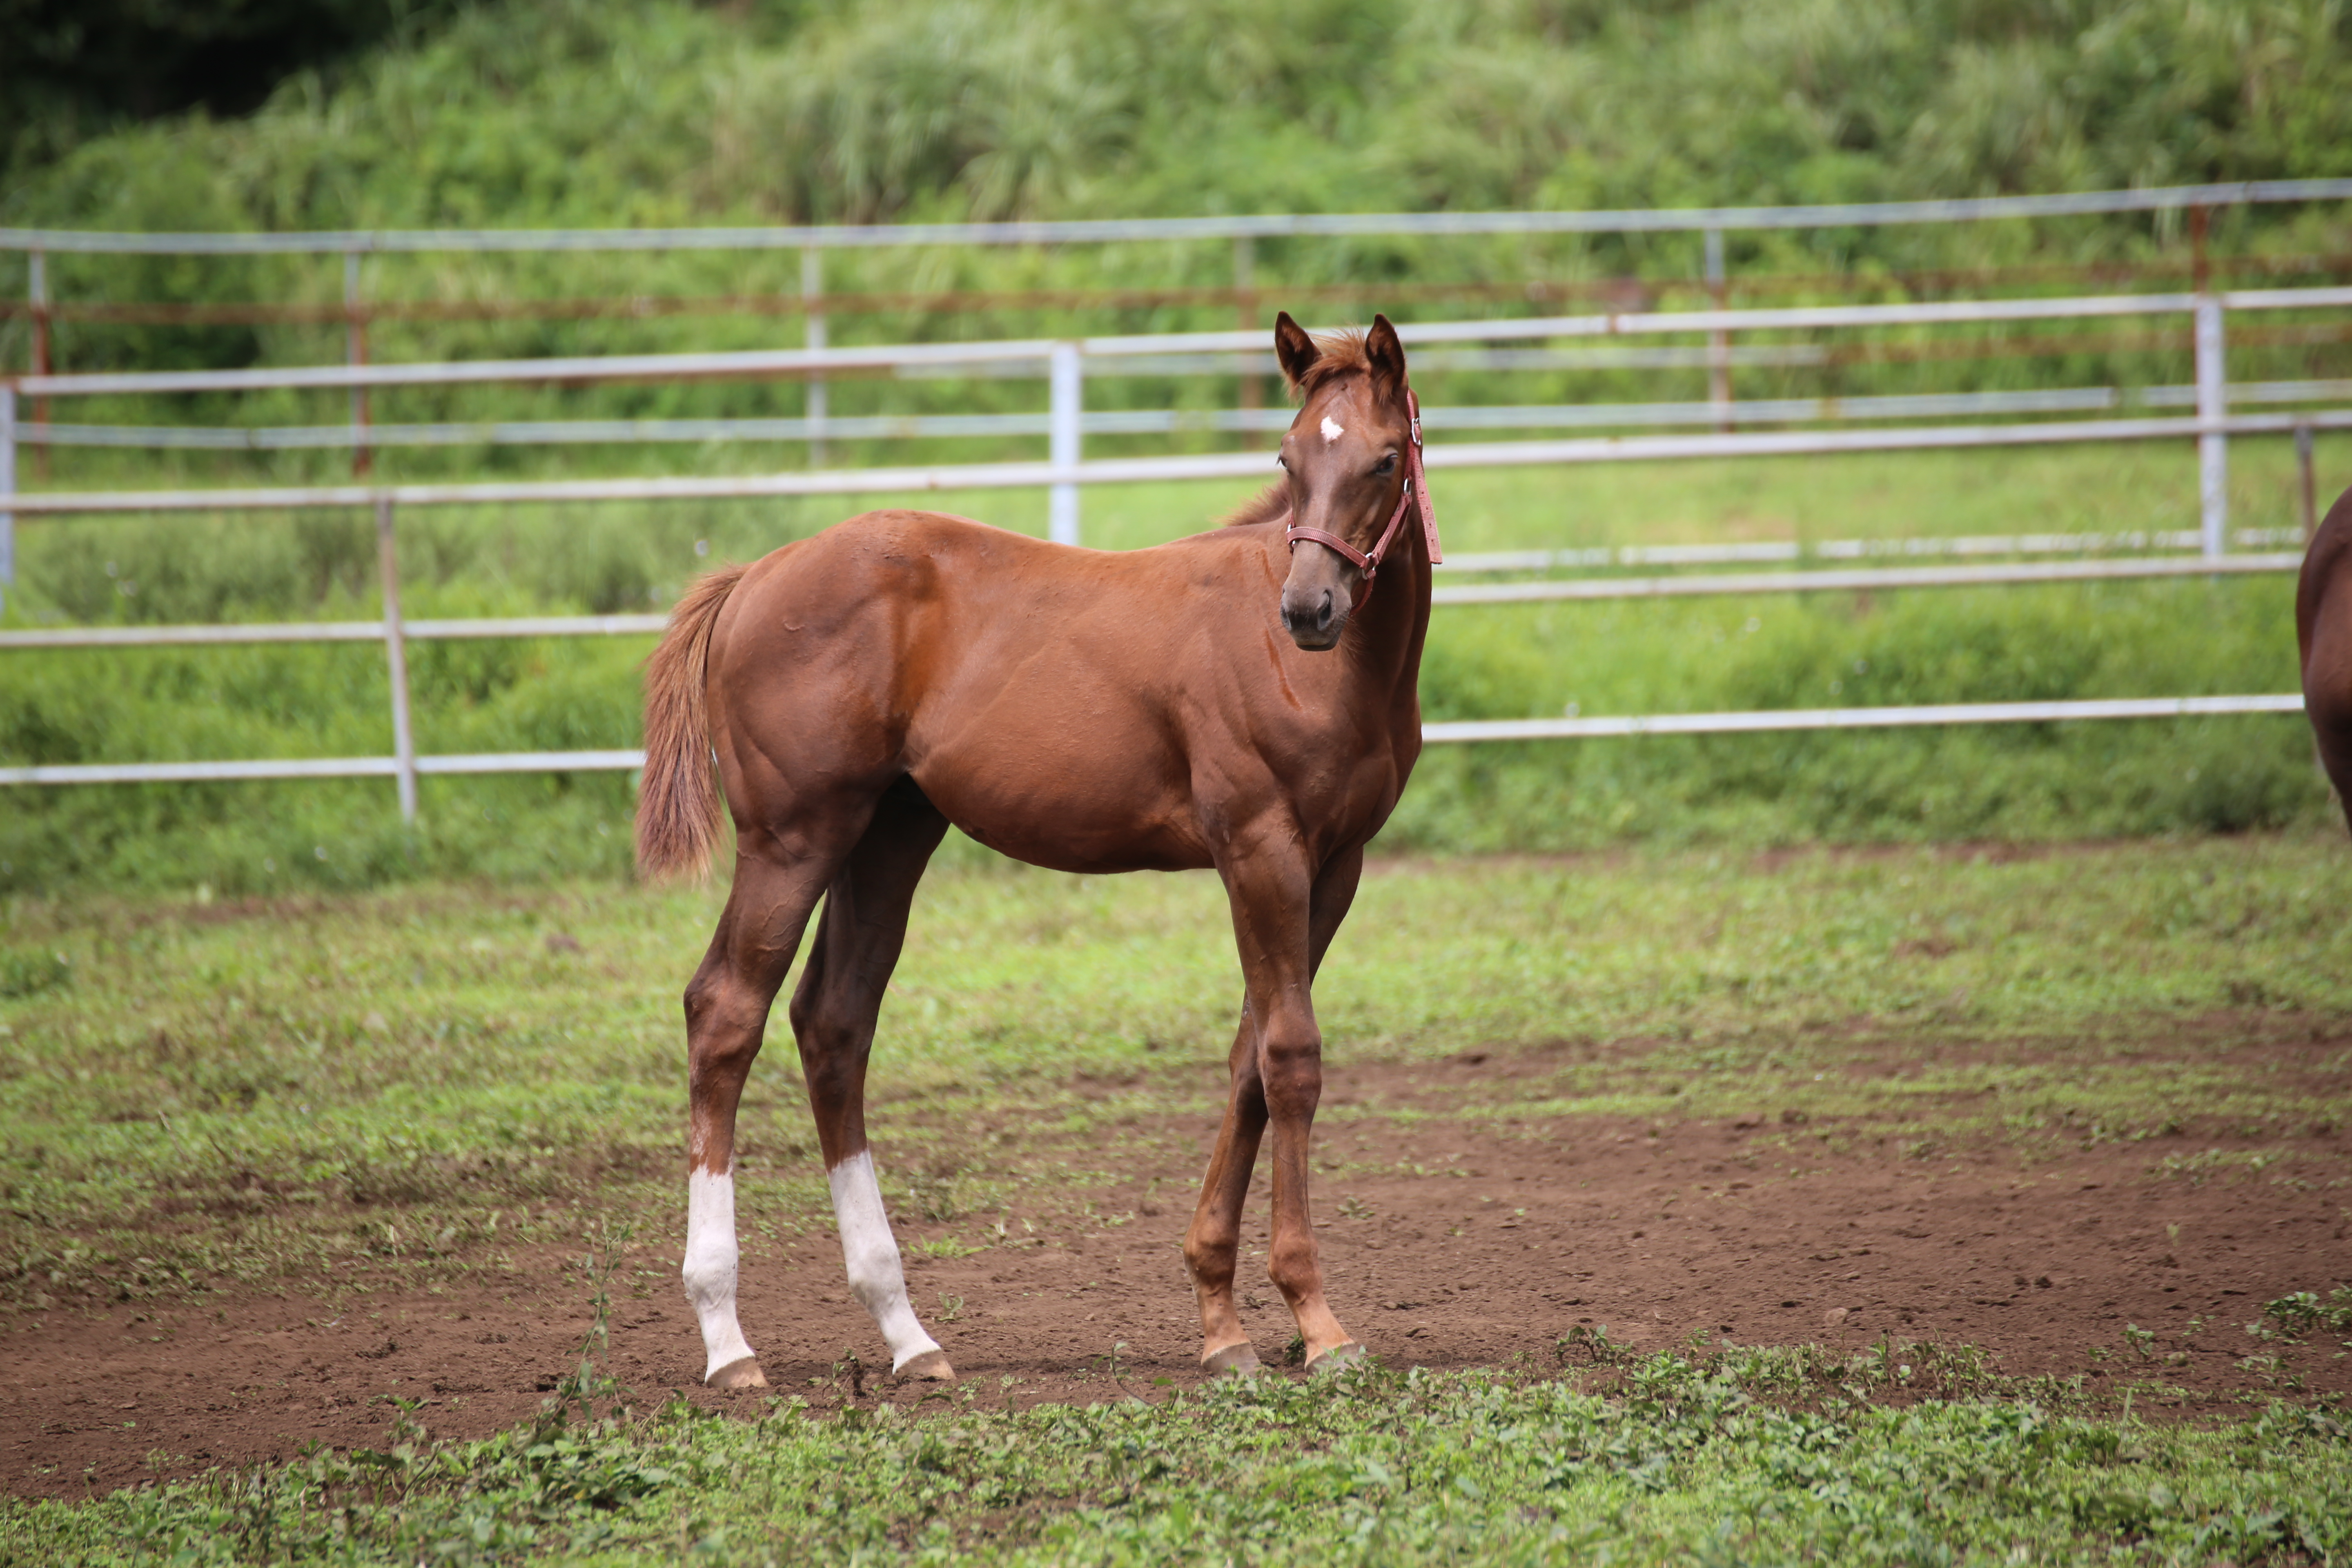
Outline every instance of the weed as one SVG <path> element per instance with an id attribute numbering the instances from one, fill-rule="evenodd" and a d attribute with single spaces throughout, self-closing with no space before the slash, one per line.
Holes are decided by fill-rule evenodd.
<path id="1" fill-rule="evenodd" d="M 1609 1338 L 1608 1324 L 1576 1325 L 1554 1342 L 1554 1352 L 1557 1361 L 1563 1365 L 1569 1364 L 1576 1355 L 1582 1354 L 1588 1364 L 1596 1366 L 1621 1364 L 1630 1357 L 1627 1349 Z"/>
<path id="2" fill-rule="evenodd" d="M 68 986 L 73 978 L 72 962 L 61 952 L 0 948 L 0 999 L 25 999 Z"/>
<path id="3" fill-rule="evenodd" d="M 2263 1316 L 2275 1324 L 2290 1342 L 2296 1342 L 2302 1335 L 2318 1331 L 2352 1331 L 2352 1287 L 2336 1289 L 2325 1301 L 2312 1291 L 2300 1291 L 2271 1301 L 2263 1308 Z"/>

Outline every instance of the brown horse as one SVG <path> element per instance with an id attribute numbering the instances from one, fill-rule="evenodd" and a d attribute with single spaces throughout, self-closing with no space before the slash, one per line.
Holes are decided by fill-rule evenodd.
<path id="1" fill-rule="evenodd" d="M 2312 538 L 2299 578 L 2296 604 L 2297 630 L 2305 713 L 2315 731 L 2319 759 L 2352 824 L 2352 490 L 2347 490 L 2332 507 Z"/>
<path id="2" fill-rule="evenodd" d="M 639 865 L 654 875 L 707 867 L 724 796 L 738 844 L 731 894 L 685 999 L 690 1066 L 689 1229 L 682 1275 L 705 1337 L 708 1383 L 739 1388 L 766 1382 L 737 1321 L 732 1170 L 735 1113 L 772 1005 L 821 895 L 824 911 L 790 1010 L 854 1293 L 877 1321 L 903 1375 L 950 1379 L 950 1362 L 913 1313 L 863 1130 L 863 1087 L 877 1017 L 920 875 L 950 823 L 1007 856 L 1072 873 L 1216 868 L 1229 898 L 1245 990 L 1224 1116 L 1184 1245 L 1213 1373 L 1259 1364 L 1233 1300 L 1242 1208 L 1263 1131 L 1273 1131 L 1272 1279 L 1289 1305 L 1312 1367 L 1332 1368 L 1363 1353 L 1328 1305 L 1307 1206 L 1309 1137 L 1322 1078 L 1311 981 L 1356 892 L 1365 847 L 1396 805 L 1421 748 L 1417 688 L 1436 547 L 1402 346 L 1384 316 L 1365 334 L 1311 339 L 1285 312 L 1275 330 L 1280 365 L 1304 405 L 1281 445 L 1282 479 L 1223 528 L 1152 549 L 1111 553 L 1062 547 L 939 512 L 874 511 L 700 581 L 684 596 L 647 669 L 646 766 L 636 823 Z"/>

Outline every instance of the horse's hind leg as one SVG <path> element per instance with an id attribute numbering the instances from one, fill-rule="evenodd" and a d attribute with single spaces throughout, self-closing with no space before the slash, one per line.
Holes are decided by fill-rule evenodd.
<path id="1" fill-rule="evenodd" d="M 920 1323 L 908 1298 L 901 1258 L 886 1213 L 864 1129 L 863 1099 L 866 1066 L 884 991 L 899 955 L 915 889 L 949 824 L 910 779 L 887 793 L 870 826 L 832 883 L 809 960 L 790 1010 L 835 1210 L 850 1289 L 886 1336 L 898 1373 L 945 1381 L 955 1375 L 946 1355 Z"/>
<path id="2" fill-rule="evenodd" d="M 798 948 L 805 924 L 837 857 L 767 858 L 748 841 L 740 851 L 730 894 L 704 960 L 686 992 L 690 1101 L 688 1232 L 681 1275 L 706 1344 L 706 1383 L 723 1388 L 766 1386 L 755 1354 L 741 1332 L 735 1306 L 739 1256 L 734 1215 L 734 1131 L 741 1089 L 761 1046 L 770 1008 Z"/>

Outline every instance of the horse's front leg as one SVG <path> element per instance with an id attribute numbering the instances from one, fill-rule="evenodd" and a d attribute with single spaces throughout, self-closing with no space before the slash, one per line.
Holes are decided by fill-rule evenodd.
<path id="1" fill-rule="evenodd" d="M 1312 1367 L 1331 1368 L 1361 1352 L 1327 1305 L 1309 1210 L 1308 1169 L 1312 1123 L 1320 1091 L 1320 1037 L 1312 1008 L 1311 979 L 1350 903 L 1362 868 L 1360 848 L 1344 850 L 1313 875 L 1287 837 L 1278 844 L 1235 851 L 1224 869 L 1245 984 L 1245 1009 L 1233 1059 L 1233 1094 L 1186 1247 L 1202 1308 L 1205 1364 L 1213 1370 L 1257 1364 L 1232 1308 L 1231 1285 L 1242 1205 L 1262 1129 L 1273 1128 L 1273 1235 L 1267 1272 L 1291 1309 Z"/>
<path id="2" fill-rule="evenodd" d="M 1201 1365 L 1211 1373 L 1255 1371 L 1261 1363 L 1238 1317 L 1233 1298 L 1242 1213 L 1268 1111 L 1259 1076 L 1256 1030 L 1246 1001 L 1229 1059 L 1230 1087 L 1227 1105 L 1184 1245 L 1184 1254 L 1196 1292 L 1204 1334 Z"/>

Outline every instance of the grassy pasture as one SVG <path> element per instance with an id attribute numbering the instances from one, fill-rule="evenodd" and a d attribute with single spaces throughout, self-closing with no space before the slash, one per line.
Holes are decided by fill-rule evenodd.
<path id="1" fill-rule="evenodd" d="M 614 1422 L 593 1370 L 562 1391 L 571 1415 L 480 1443 L 389 1447 L 72 1504 L 0 1504 L 0 1549 L 26 1559 L 503 1561 L 537 1552 L 614 1563 L 705 1552 L 717 1561 L 869 1561 L 973 1550 L 1009 1561 L 1738 1561 L 2109 1560 L 2334 1560 L 2343 1552 L 2352 1468 L 2332 1406 L 2290 1400 L 2154 1426 L 2073 1384 L 2004 1380 L 1958 1349 L 1845 1357 L 1812 1349 L 1704 1346 L 1629 1359 L 1605 1343 L 1562 1346 L 1560 1364 L 1171 1394 L 1086 1408 L 866 1410 L 819 1419 L 788 1398 L 754 1421 L 711 1420 L 679 1404 Z M 2351 870 L 2333 834 L 2082 846 L 2024 857 L 1927 848 L 1769 857 L 1687 852 L 1379 865 L 1318 987 L 1334 1056 L 1408 1063 L 1570 1040 L 1617 1043 L 1503 1086 L 1467 1114 L 1705 1120 L 1771 1105 L 1790 1122 L 2042 1160 L 2095 1142 L 2234 1137 L 2233 1176 L 2327 1187 L 2344 1177 L 2295 1136 L 2352 1116 L 2342 1057 L 2290 1084 L 2240 1058 L 2232 1041 L 2279 1027 L 2334 1030 L 2352 1012 L 2342 908 Z M 676 997 L 714 911 L 710 891 L 650 893 L 603 879 L 529 886 L 441 885 L 231 904 L 216 897 L 11 900 L 0 935 L 0 1255 L 9 1310 L 296 1288 L 357 1257 L 428 1287 L 485 1268 L 504 1248 L 633 1226 L 649 1239 L 674 1233 L 682 1078 Z M 1007 1110 L 1069 1140 L 1107 1172 L 1156 1121 L 1192 1103 L 1227 1037 L 1235 978 L 1220 890 L 1205 875 L 1083 880 L 1008 866 L 964 849 L 932 876 L 884 1016 L 874 1084 L 893 1205 L 970 1216 L 958 1245 L 989 1247 L 992 1217 L 1056 1230 L 1087 1225 L 1086 1169 L 1024 1170 L 983 1133 Z M 830 1229 L 787 1043 L 773 1040 L 746 1100 L 744 1205 L 769 1238 Z M 2311 1289 L 2342 1284 L 2314 1257 Z"/>

